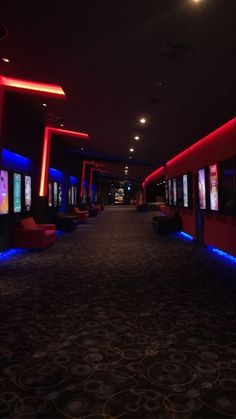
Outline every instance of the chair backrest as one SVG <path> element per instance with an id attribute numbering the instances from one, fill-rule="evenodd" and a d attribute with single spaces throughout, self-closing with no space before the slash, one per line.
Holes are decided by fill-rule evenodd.
<path id="1" fill-rule="evenodd" d="M 37 227 L 37 225 L 33 217 L 26 217 L 28 218 L 23 218 L 25 219 L 20 220 L 19 224 L 22 228 L 27 229 L 36 229 Z"/>

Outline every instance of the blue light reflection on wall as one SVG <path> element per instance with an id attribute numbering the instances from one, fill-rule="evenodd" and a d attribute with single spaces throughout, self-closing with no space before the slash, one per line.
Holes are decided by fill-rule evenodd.
<path id="1" fill-rule="evenodd" d="M 208 250 L 212 252 L 213 252 L 219 256 L 220 256 L 226 259 L 234 264 L 236 264 L 236 256 L 234 256 L 212 246 L 208 246 Z"/>
<path id="2" fill-rule="evenodd" d="M 10 170 L 19 171 L 23 173 L 30 173 L 32 169 L 32 160 L 6 149 L 2 149 L 2 166 L 6 169 Z"/>
<path id="3" fill-rule="evenodd" d="M 69 179 L 69 181 L 71 185 L 75 185 L 76 187 L 77 183 L 77 178 L 74 176 L 70 176 Z"/>

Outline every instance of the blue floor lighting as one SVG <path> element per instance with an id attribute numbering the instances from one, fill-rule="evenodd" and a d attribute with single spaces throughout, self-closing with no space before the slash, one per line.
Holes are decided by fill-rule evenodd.
<path id="1" fill-rule="evenodd" d="M 23 249 L 16 249 L 12 248 L 5 251 L 1 252 L 0 253 L 0 262 L 3 261 L 9 260 L 10 259 L 14 256 L 24 253 L 26 251 Z"/>
<path id="2" fill-rule="evenodd" d="M 180 233 L 177 233 L 177 236 L 181 236 L 180 237 L 185 239 L 188 240 L 193 240 L 193 237 L 190 235 L 186 233 L 181 231 Z"/>
<path id="3" fill-rule="evenodd" d="M 215 253 L 220 256 L 225 258 L 229 261 L 233 262 L 235 265 L 236 261 L 236 257 L 225 252 L 219 249 L 215 248 L 211 246 L 208 246 L 208 250 L 210 250 L 210 251 Z"/>

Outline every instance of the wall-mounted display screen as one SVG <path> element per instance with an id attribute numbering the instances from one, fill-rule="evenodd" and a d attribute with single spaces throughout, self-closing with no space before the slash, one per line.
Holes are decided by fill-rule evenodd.
<path id="1" fill-rule="evenodd" d="M 189 200 L 188 193 L 189 195 L 188 188 L 188 176 L 189 175 L 185 174 L 183 176 L 183 206 L 186 208 L 188 208 L 189 204 Z"/>
<path id="2" fill-rule="evenodd" d="M 30 211 L 32 202 L 32 192 L 31 181 L 31 177 L 29 176 L 25 176 L 25 209 L 26 211 Z"/>
<path id="3" fill-rule="evenodd" d="M 21 212 L 22 208 L 21 195 L 21 174 L 17 173 L 14 173 L 13 176 L 13 209 L 14 213 L 18 213 Z"/>
<path id="4" fill-rule="evenodd" d="M 51 207 L 52 207 L 53 203 L 52 202 L 52 183 L 53 182 L 49 181 L 48 186 L 48 206 Z"/>
<path id="5" fill-rule="evenodd" d="M 201 169 L 199 170 L 198 171 L 198 189 L 199 201 L 199 205 L 200 209 L 206 209 L 206 182 L 205 169 Z"/>
<path id="6" fill-rule="evenodd" d="M 221 206 L 222 212 L 228 215 L 236 215 L 236 163 L 234 157 L 225 161 L 221 162 L 221 177 L 220 175 L 221 183 Z"/>
<path id="7" fill-rule="evenodd" d="M 177 177 L 176 181 L 176 185 L 177 201 L 177 205 L 182 207 L 183 205 L 183 181 L 182 176 L 178 176 L 180 177 Z"/>
<path id="8" fill-rule="evenodd" d="M 168 181 L 168 193 L 169 197 L 168 199 L 169 205 L 172 205 L 172 183 L 170 178 Z"/>
<path id="9" fill-rule="evenodd" d="M 4 170 L 0 170 L 0 214 L 8 214 L 9 210 L 9 200 L 8 181 L 8 172 Z"/>
<path id="10" fill-rule="evenodd" d="M 173 189 L 173 204 L 176 205 L 177 203 L 177 188 L 176 183 L 176 179 L 175 177 L 172 181 Z"/>
<path id="11" fill-rule="evenodd" d="M 115 204 L 120 204 L 124 203 L 124 196 L 125 196 L 124 192 L 124 188 L 117 188 L 119 189 L 115 189 Z"/>
<path id="12" fill-rule="evenodd" d="M 61 206 L 62 202 L 62 184 L 59 183 L 58 186 L 58 205 Z"/>
<path id="13" fill-rule="evenodd" d="M 58 204 L 58 186 L 57 182 L 53 182 L 53 200 L 54 206 L 55 208 Z"/>
<path id="14" fill-rule="evenodd" d="M 212 164 L 214 165 L 209 166 L 209 180 L 210 200 L 210 209 L 214 211 L 218 211 L 219 210 L 219 206 L 218 187 L 218 168 L 217 164 Z"/>

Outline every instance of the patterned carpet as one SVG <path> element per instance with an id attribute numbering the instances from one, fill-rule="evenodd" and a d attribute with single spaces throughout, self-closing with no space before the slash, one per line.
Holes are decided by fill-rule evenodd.
<path id="1" fill-rule="evenodd" d="M 228 264 L 196 243 L 176 237 L 157 236 L 152 229 L 151 218 L 156 213 L 137 213 L 133 208 L 107 208 L 97 219 L 89 219 L 89 225 L 81 225 L 74 233 L 63 233 L 52 247 L 42 251 L 25 253 L 0 264 L 0 289 L 1 295 L 0 316 L 0 418 L 26 419 L 90 418 L 121 419 L 213 419 L 236 418 L 236 267 Z"/>

